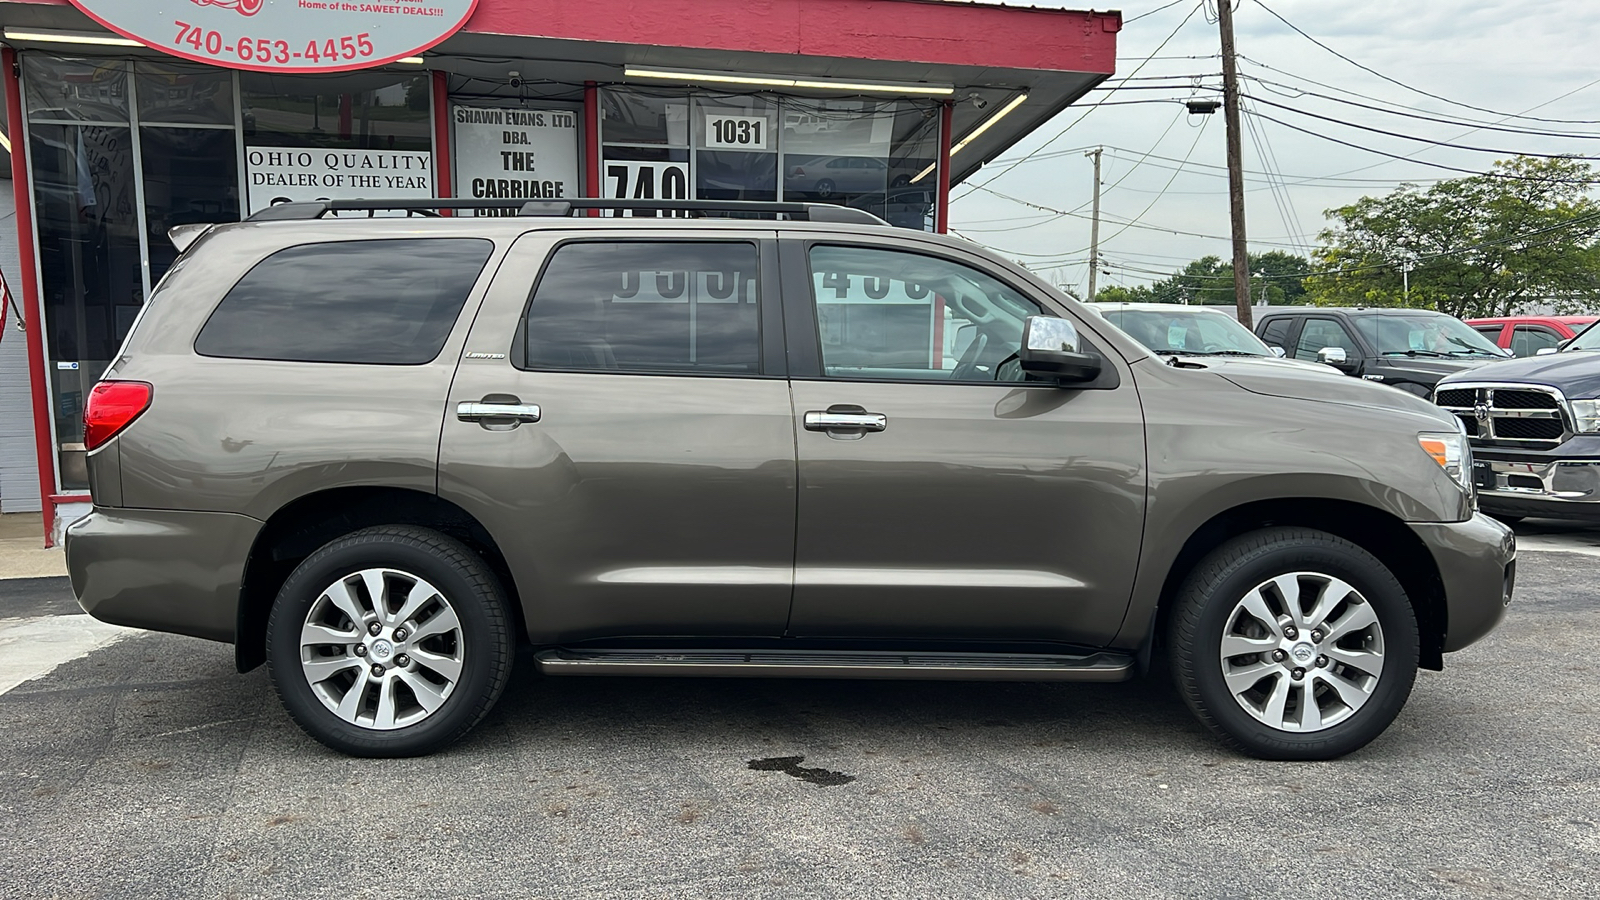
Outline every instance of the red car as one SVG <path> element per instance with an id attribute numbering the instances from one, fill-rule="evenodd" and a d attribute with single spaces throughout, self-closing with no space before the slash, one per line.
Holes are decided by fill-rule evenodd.
<path id="1" fill-rule="evenodd" d="M 1541 349 L 1556 348 L 1558 344 L 1570 339 L 1600 317 L 1589 315 L 1585 316 L 1521 316 L 1475 319 L 1467 319 L 1467 323 L 1501 348 L 1508 349 L 1517 357 L 1533 356 Z"/>

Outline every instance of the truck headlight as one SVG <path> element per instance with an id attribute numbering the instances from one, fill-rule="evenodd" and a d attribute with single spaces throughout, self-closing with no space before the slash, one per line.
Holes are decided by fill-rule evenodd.
<path id="1" fill-rule="evenodd" d="M 1424 452 L 1445 470 L 1448 475 L 1471 497 L 1474 493 L 1471 454 L 1465 435 L 1458 431 L 1454 432 L 1422 433 L 1418 435 L 1419 445 Z"/>
<path id="2" fill-rule="evenodd" d="M 1585 433 L 1593 433 L 1600 432 L 1600 399 L 1570 400 L 1574 421 L 1573 425 L 1576 432 Z"/>

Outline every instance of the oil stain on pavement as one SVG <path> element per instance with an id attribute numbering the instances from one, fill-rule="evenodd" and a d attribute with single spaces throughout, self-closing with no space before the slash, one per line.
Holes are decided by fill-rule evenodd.
<path id="1" fill-rule="evenodd" d="M 837 786 L 855 781 L 855 776 L 819 768 L 802 767 L 798 765 L 805 760 L 805 756 L 792 756 L 751 760 L 747 762 L 748 769 L 760 771 L 779 771 L 808 782 L 822 786 Z"/>

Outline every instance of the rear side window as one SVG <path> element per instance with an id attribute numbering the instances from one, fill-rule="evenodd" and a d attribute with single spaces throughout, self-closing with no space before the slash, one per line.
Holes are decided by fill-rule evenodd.
<path id="1" fill-rule="evenodd" d="M 1278 347 L 1288 350 L 1290 329 L 1294 323 L 1294 318 L 1285 316 L 1271 319 L 1262 330 L 1260 336 L 1261 340 L 1270 347 Z"/>
<path id="2" fill-rule="evenodd" d="M 522 368 L 563 370 L 712 375 L 754 375 L 760 372 L 757 246 L 742 242 L 585 242 L 564 245 L 557 250 L 543 274 L 526 313 L 520 360 Z"/>
<path id="3" fill-rule="evenodd" d="M 492 251 L 493 242 L 478 238 L 431 238 L 318 243 L 286 248 L 257 264 L 227 294 L 201 330 L 194 348 L 203 356 L 336 363 L 415 365 L 428 363 L 438 355 L 466 299 Z"/>

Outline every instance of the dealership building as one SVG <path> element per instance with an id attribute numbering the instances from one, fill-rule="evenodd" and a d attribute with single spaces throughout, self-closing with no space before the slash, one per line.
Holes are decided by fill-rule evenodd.
<path id="1" fill-rule="evenodd" d="M 343 0 L 0 0 L 6 165 L 15 228 L 4 227 L 0 264 L 11 294 L 0 335 L 0 512 L 43 510 L 47 542 L 88 505 L 82 412 L 86 394 L 114 357 L 144 302 L 179 252 L 165 236 L 174 225 L 238 221 L 279 202 L 325 198 L 538 200 L 585 197 L 829 202 L 867 209 L 898 227 L 945 231 L 951 189 L 1111 75 L 1121 14 L 930 0 L 390 0 L 374 3 Z"/>

